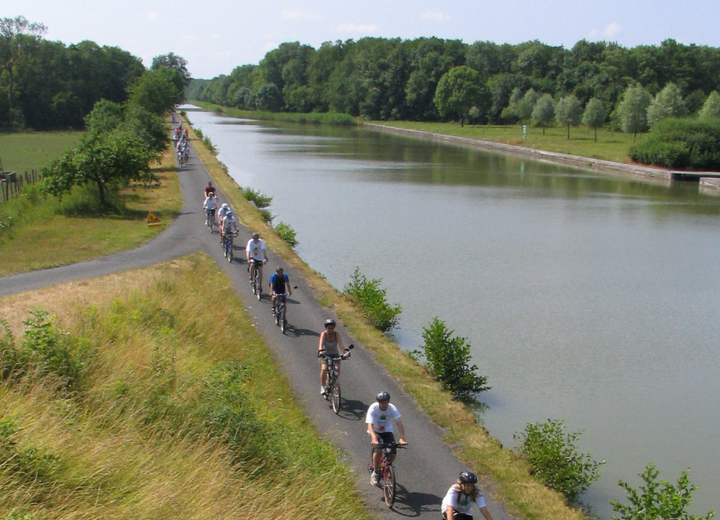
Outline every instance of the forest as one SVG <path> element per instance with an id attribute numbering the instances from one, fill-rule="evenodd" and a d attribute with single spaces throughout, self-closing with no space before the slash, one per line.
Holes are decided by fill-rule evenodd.
<path id="1" fill-rule="evenodd" d="M 452 68 L 469 67 L 481 92 L 473 110 L 466 114 L 469 121 L 477 123 L 508 124 L 530 118 L 531 113 L 523 113 L 523 97 L 535 101 L 547 94 L 557 102 L 568 96 L 576 97 L 582 110 L 593 97 L 602 103 L 605 120 L 621 128 L 620 116 L 616 110 L 628 88 L 640 86 L 651 96 L 657 96 L 668 85 L 676 86 L 689 115 L 699 111 L 711 93 L 720 87 L 720 49 L 706 46 L 688 45 L 669 39 L 659 44 L 626 48 L 613 42 L 580 40 L 570 49 L 534 41 L 511 45 L 483 41 L 467 44 L 460 40 L 421 38 L 410 40 L 369 38 L 323 43 L 318 49 L 296 42 L 283 43 L 266 54 L 259 64 L 238 65 L 230 74 L 208 80 L 194 79 L 186 91 L 186 98 L 246 109 L 295 112 L 342 112 L 372 120 L 434 121 L 456 119 L 457 114 L 439 112 L 435 96 L 440 81 Z"/>

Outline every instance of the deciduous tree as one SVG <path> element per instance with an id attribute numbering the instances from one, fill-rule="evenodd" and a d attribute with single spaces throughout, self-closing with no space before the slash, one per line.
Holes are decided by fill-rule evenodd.
<path id="1" fill-rule="evenodd" d="M 556 120 L 561 124 L 566 126 L 567 130 L 567 138 L 570 139 L 570 126 L 578 126 L 582 116 L 582 107 L 578 99 L 573 95 L 569 95 L 562 98 L 557 104 L 555 108 L 555 112 Z"/>
<path id="2" fill-rule="evenodd" d="M 597 128 L 601 127 L 605 124 L 606 114 L 602 101 L 596 98 L 591 98 L 587 104 L 582 119 L 582 123 L 590 128 L 594 128 L 594 137 L 596 143 L 597 141 Z"/>
<path id="3" fill-rule="evenodd" d="M 440 80 L 437 87 L 434 101 L 439 113 L 442 117 L 460 120 L 462 127 L 470 110 L 474 106 L 478 108 L 483 116 L 487 113 L 491 99 L 490 92 L 478 72 L 470 67 L 462 66 L 450 69 Z"/>
<path id="4" fill-rule="evenodd" d="M 712 91 L 708 97 L 702 107 L 699 114 L 700 118 L 704 118 L 713 117 L 720 118 L 720 94 L 716 91 Z"/>
<path id="5" fill-rule="evenodd" d="M 553 120 L 555 112 L 555 105 L 551 95 L 545 94 L 537 101 L 532 113 L 532 118 L 536 126 L 541 126 L 543 129 L 543 135 L 545 135 L 545 127 Z"/>
<path id="6" fill-rule="evenodd" d="M 657 123 L 669 117 L 684 117 L 688 115 L 688 111 L 685 102 L 682 97 L 680 90 L 674 83 L 668 83 L 655 97 L 648 108 L 647 117 L 650 128 L 654 127 Z"/>
<path id="7" fill-rule="evenodd" d="M 637 133 L 646 131 L 648 129 L 647 118 L 647 111 L 652 99 L 650 95 L 641 85 L 637 84 L 627 88 L 617 109 L 620 116 L 621 124 L 623 131 L 627 133 L 633 132 L 635 141 Z"/>

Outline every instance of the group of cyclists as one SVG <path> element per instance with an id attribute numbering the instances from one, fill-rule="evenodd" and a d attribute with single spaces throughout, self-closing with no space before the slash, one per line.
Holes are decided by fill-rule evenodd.
<path id="1" fill-rule="evenodd" d="M 189 152 L 190 151 L 188 143 L 189 133 L 187 128 L 183 129 L 182 122 L 175 128 L 172 138 L 178 158 L 178 160 L 181 166 L 189 163 Z"/>
<path id="2" fill-rule="evenodd" d="M 390 452 L 387 456 L 391 461 L 395 458 L 398 446 L 408 445 L 405 439 L 405 431 L 398 408 L 390 402 L 391 395 L 386 391 L 381 391 L 376 396 L 376 402 L 368 407 L 365 421 L 372 446 L 371 471 L 370 483 L 374 486 L 378 485 L 380 478 L 379 470 L 381 463 L 382 447 L 390 447 Z M 486 520 L 493 520 L 477 485 L 478 477 L 470 471 L 463 471 L 447 492 L 442 501 L 441 509 L 444 520 L 472 520 L 472 505 L 474 502 Z M 336 370 L 340 372 L 340 359 L 347 359 L 350 355 L 336 329 L 336 321 L 328 318 L 324 323 L 324 329 L 320 335 L 318 346 L 318 355 L 321 367 L 320 371 L 321 395 L 323 396 L 330 390 L 326 387 L 328 372 L 328 357 L 334 357 Z M 220 232 L 222 244 L 225 236 L 231 239 L 238 232 L 238 222 L 231 208 L 225 203 L 218 208 L 218 201 L 215 188 L 210 180 L 204 190 L 204 200 L 203 205 L 206 215 L 216 219 Z M 259 233 L 255 232 L 247 243 L 245 252 L 248 265 L 248 273 L 252 281 L 257 269 L 260 288 L 262 285 L 263 265 L 268 261 L 266 244 L 260 238 Z M 269 282 L 273 314 L 275 310 L 275 298 L 293 294 L 289 278 L 282 267 L 278 267 Z M 400 437 L 395 443 L 395 427 Z"/>

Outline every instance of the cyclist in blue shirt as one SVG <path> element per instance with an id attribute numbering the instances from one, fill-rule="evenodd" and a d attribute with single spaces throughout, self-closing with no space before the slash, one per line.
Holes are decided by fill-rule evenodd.
<path id="1" fill-rule="evenodd" d="M 271 294 L 271 300 L 272 314 L 274 315 L 276 311 L 275 308 L 275 303 L 276 295 L 292 295 L 292 292 L 288 275 L 284 273 L 283 267 L 278 267 L 270 279 L 269 286 Z"/>

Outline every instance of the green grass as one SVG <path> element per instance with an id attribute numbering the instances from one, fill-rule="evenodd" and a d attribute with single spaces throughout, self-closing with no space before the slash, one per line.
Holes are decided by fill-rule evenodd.
<path id="1" fill-rule="evenodd" d="M 32 306 L 41 306 L 57 317 L 47 337 L 58 337 L 83 367 L 72 393 L 62 388 L 48 371 L 30 371 L 0 383 L 0 441 L 0 510 L 49 519 L 94 518 L 178 519 L 217 518 L 293 519 L 304 518 L 370 519 L 355 489 L 352 472 L 338 461 L 337 453 L 312 427 L 230 283 L 208 256 L 199 253 L 157 266 L 0 298 L 0 314 L 7 319 L 17 347 L 22 352 L 22 321 Z M 0 332 L 0 352 L 7 354 L 8 338 Z M 213 299 L 206 298 L 204 287 L 213 286 Z M 7 367 L 8 355 L 2 355 L 0 361 Z"/>
<path id="2" fill-rule="evenodd" d="M 373 121 L 373 123 L 395 127 L 497 142 L 531 148 L 623 163 L 633 163 L 628 154 L 633 142 L 633 135 L 620 132 L 612 132 L 606 129 L 598 129 L 596 143 L 593 130 L 585 127 L 570 128 L 570 139 L 567 138 L 567 130 L 563 127 L 552 127 L 545 129 L 545 136 L 542 129 L 528 125 L 526 143 L 522 138 L 522 129 L 520 125 L 466 125 L 462 127 L 457 123 L 431 123 L 396 121 Z M 641 141 L 645 135 L 639 134 L 636 142 Z"/>
<path id="3" fill-rule="evenodd" d="M 71 264 L 139 246 L 156 236 L 166 228 L 176 216 L 183 203 L 172 152 L 167 152 L 162 163 L 153 169 L 160 181 L 158 185 L 146 187 L 140 184 L 135 184 L 123 190 L 115 197 L 111 208 L 98 208 L 97 196 L 93 189 L 88 187 L 77 187 L 68 195 L 59 200 L 54 197 L 44 198 L 40 185 L 25 188 L 17 198 L 0 206 L 0 276 L 32 270 Z M 162 225 L 149 227 L 145 223 L 148 211 L 153 211 L 162 221 Z"/>
<path id="4" fill-rule="evenodd" d="M 28 172 L 34 169 L 38 171 L 43 167 L 48 165 L 50 161 L 74 146 L 81 137 L 82 132 L 39 132 L 31 133 L 26 132 L 22 133 L 14 133 L 0 134 L 0 160 L 5 171 L 14 171 L 19 173 Z"/>
<path id="5" fill-rule="evenodd" d="M 260 111 L 250 111 L 233 108 L 195 100 L 189 102 L 201 107 L 205 110 L 233 117 L 244 118 L 259 120 L 282 121 L 310 124 L 327 124 L 345 126 L 352 126 L 357 124 L 356 120 L 351 116 L 346 114 L 330 112 L 328 113 L 316 113 L 318 112 L 304 113 L 274 112 Z"/>

